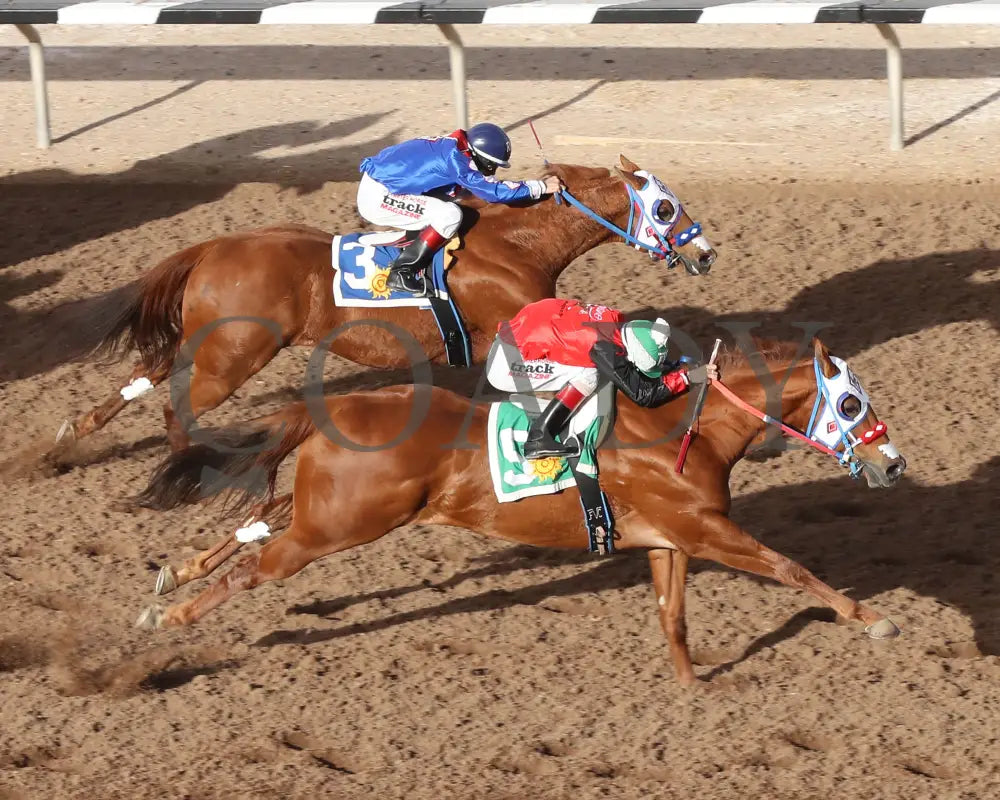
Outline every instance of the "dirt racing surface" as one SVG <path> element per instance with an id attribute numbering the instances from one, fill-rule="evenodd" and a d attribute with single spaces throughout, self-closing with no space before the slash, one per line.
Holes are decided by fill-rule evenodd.
<path id="1" fill-rule="evenodd" d="M 759 321 L 762 329 L 796 337 L 795 322 L 825 321 L 824 341 L 860 375 L 910 467 L 898 487 L 875 492 L 817 453 L 795 452 L 735 470 L 733 518 L 753 535 L 894 620 L 904 632 L 896 641 L 873 642 L 801 592 L 695 560 L 687 591 L 689 637 L 702 686 L 686 691 L 676 684 L 642 552 L 609 558 L 512 546 L 448 528 L 407 528 L 235 598 L 192 629 L 149 634 L 131 626 L 151 595 L 157 570 L 210 545 L 232 528 L 211 505 L 162 513 L 118 510 L 167 453 L 161 421 L 166 386 L 143 397 L 54 469 L 30 469 L 32 455 L 50 444 L 62 420 L 87 410 L 114 390 L 128 365 L 57 364 L 47 323 L 52 306 L 120 286 L 175 250 L 223 232 L 287 220 L 335 231 L 356 230 L 353 174 L 359 157 L 403 136 L 445 132 L 451 122 L 437 41 L 427 31 L 381 30 L 376 36 L 409 46 L 406 68 L 431 73 L 392 95 L 350 58 L 311 79 L 306 32 L 272 34 L 283 48 L 270 86 L 258 31 L 132 31 L 121 40 L 91 32 L 51 32 L 54 116 L 65 139 L 45 155 L 30 149 L 30 103 L 16 37 L 0 39 L 4 179 L 0 179 L 0 461 L 4 461 L 0 555 L 0 798 L 687 798 L 988 798 L 1000 795 L 1000 588 L 995 485 L 999 477 L 1000 187 L 997 174 L 996 31 L 902 32 L 925 48 L 912 60 L 913 94 L 931 99 L 913 109 L 912 134 L 926 133 L 901 154 L 888 155 L 876 35 L 832 26 L 782 26 L 762 45 L 757 30 L 695 31 L 610 27 L 618 58 L 655 37 L 677 36 L 679 73 L 654 80 L 630 62 L 595 91 L 598 34 L 573 28 L 492 33 L 470 32 L 473 112 L 512 126 L 516 173 L 534 173 L 539 162 L 522 115 L 535 114 L 552 161 L 609 165 L 621 150 L 675 188 L 721 253 L 710 277 L 665 271 L 622 245 L 606 245 L 575 263 L 560 280 L 560 294 L 663 315 L 708 346 L 722 323 Z M 285 351 L 205 423 L 248 419 L 298 398 L 309 351 Z M 378 384 L 386 377 L 331 357 L 326 372 L 331 392 Z M 557 134 L 712 143 L 554 143 Z M 191 40 L 241 56 L 232 76 Z M 652 93 L 675 99 L 627 119 L 627 110 Z M 509 55 L 518 45 L 543 58 L 537 74 Z M 335 54 L 348 34 L 322 31 L 315 45 Z M 775 64 L 809 65 L 800 84 Z M 764 72 L 742 79 L 727 55 Z M 201 82 L 186 93 L 153 103 L 191 79 Z M 176 593 L 183 600 L 208 584 L 199 582 Z M 127 39 L 116 63 L 105 50 Z"/>

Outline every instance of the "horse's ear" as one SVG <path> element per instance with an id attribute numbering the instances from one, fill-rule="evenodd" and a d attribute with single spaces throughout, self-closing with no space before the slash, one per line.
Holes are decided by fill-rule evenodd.
<path id="1" fill-rule="evenodd" d="M 636 176 L 630 171 L 625 171 L 615 166 L 615 172 L 627 183 L 637 189 L 641 189 L 645 183 L 644 179 Z"/>
<path id="2" fill-rule="evenodd" d="M 825 377 L 831 378 L 837 374 L 838 370 L 830 359 L 829 350 L 819 339 L 814 337 L 813 341 L 814 351 L 814 357 L 818 362 Z"/>
<path id="3" fill-rule="evenodd" d="M 629 159 L 624 155 L 624 154 L 620 154 L 620 162 L 623 169 L 627 172 L 634 173 L 640 169 L 640 167 Z"/>

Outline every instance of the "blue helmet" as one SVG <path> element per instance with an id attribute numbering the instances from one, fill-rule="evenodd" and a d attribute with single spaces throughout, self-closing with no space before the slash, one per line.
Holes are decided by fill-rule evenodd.
<path id="1" fill-rule="evenodd" d="M 511 143 L 506 133 L 497 125 L 490 123 L 478 123 L 467 130 L 466 135 L 474 161 L 482 173 L 488 175 L 493 175 L 498 168 L 508 168 L 511 154 Z"/>

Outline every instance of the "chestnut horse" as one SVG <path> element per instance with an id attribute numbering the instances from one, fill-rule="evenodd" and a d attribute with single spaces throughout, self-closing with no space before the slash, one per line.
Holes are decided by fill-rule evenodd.
<path id="1" fill-rule="evenodd" d="M 174 451 L 190 443 L 185 428 L 201 415 L 219 405 L 286 346 L 327 344 L 331 351 L 354 362 L 377 368 L 407 367 L 413 358 L 389 328 L 355 323 L 331 342 L 323 339 L 342 325 L 367 320 L 396 324 L 413 335 L 432 364 L 446 361 L 446 353 L 432 313 L 414 308 L 347 308 L 335 306 L 332 289 L 331 234 L 310 227 L 286 225 L 230 235 L 201 243 L 174 254 L 137 281 L 82 304 L 77 314 L 103 326 L 97 352 L 120 353 L 136 347 L 141 357 L 128 382 L 102 404 L 72 423 L 65 422 L 57 437 L 81 438 L 99 429 L 124 408 L 137 389 L 148 390 L 171 375 L 186 342 L 193 351 L 193 367 L 185 396 L 184 425 L 169 403 L 163 406 L 168 438 Z M 550 196 L 540 201 L 510 206 L 485 204 L 474 199 L 466 204 L 479 219 L 465 233 L 449 275 L 449 287 L 469 332 L 474 363 L 482 363 L 499 325 L 530 302 L 554 296 L 559 275 L 576 258 L 604 242 L 623 238 L 578 208 Z M 626 183 L 639 188 L 647 183 L 636 165 L 621 155 L 622 170 L 552 164 L 546 171 L 559 176 L 578 201 L 620 229 L 630 225 L 633 209 Z M 672 253 L 694 274 L 706 273 L 717 256 L 706 237 L 673 242 Z M 691 217 L 681 208 L 672 231 L 691 230 Z M 665 201 L 666 211 L 672 213 L 674 203 Z"/>
<path id="2" fill-rule="evenodd" d="M 147 607 L 136 624 L 148 628 L 190 625 L 240 591 L 291 576 L 320 557 L 373 541 L 407 523 L 449 525 L 520 543 L 549 547 L 585 549 L 589 546 L 576 489 L 499 505 L 495 500 L 486 451 L 488 409 L 454 393 L 423 386 L 433 396 L 428 412 L 414 434 L 394 446 L 379 449 L 407 424 L 416 389 L 407 385 L 316 400 L 341 435 L 370 450 L 339 446 L 316 427 L 310 409 L 302 402 L 249 423 L 249 432 L 231 431 L 230 443 L 257 444 L 272 434 L 280 444 L 264 453 L 223 453 L 200 444 L 166 458 L 139 499 L 143 505 L 165 508 L 199 500 L 206 466 L 241 475 L 256 467 L 273 477 L 281 461 L 301 444 L 295 472 L 290 527 L 255 553 L 242 558 L 223 578 L 191 600 L 164 608 Z M 696 681 L 686 643 L 684 592 L 689 556 L 707 559 L 805 590 L 850 620 L 861 620 L 871 638 L 890 638 L 900 632 L 888 618 L 832 589 L 800 565 L 760 543 L 730 520 L 729 472 L 764 430 L 765 389 L 744 355 L 725 351 L 718 362 L 724 382 L 712 385 L 683 471 L 674 471 L 680 444 L 663 434 L 684 426 L 685 403 L 673 402 L 649 411 L 620 398 L 613 433 L 626 447 L 599 451 L 600 476 L 616 519 L 616 548 L 648 548 L 662 627 L 670 643 L 677 678 L 686 685 Z M 788 375 L 780 397 L 782 425 L 808 429 L 820 386 L 842 374 L 820 341 L 813 340 L 813 353 L 785 345 L 773 347 L 757 361 L 779 383 Z M 872 487 L 893 485 L 906 467 L 872 408 L 850 388 L 836 401 L 868 431 L 862 436 L 845 438 L 846 452 L 826 448 Z M 213 570 L 241 546 L 233 535 L 177 570 L 164 566 L 156 590 L 162 594 Z"/>

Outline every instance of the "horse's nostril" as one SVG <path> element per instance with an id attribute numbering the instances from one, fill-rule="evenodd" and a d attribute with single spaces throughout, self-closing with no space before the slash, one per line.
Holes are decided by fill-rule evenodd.
<path id="1" fill-rule="evenodd" d="M 901 459 L 898 461 L 894 462 L 887 468 L 886 473 L 889 479 L 894 481 L 899 479 L 905 471 L 906 464 L 905 460 Z"/>
<path id="2" fill-rule="evenodd" d="M 714 263 L 716 259 L 716 254 L 713 252 L 707 252 L 701 254 L 699 258 L 699 263 L 701 267 L 706 268 L 711 267 Z"/>

